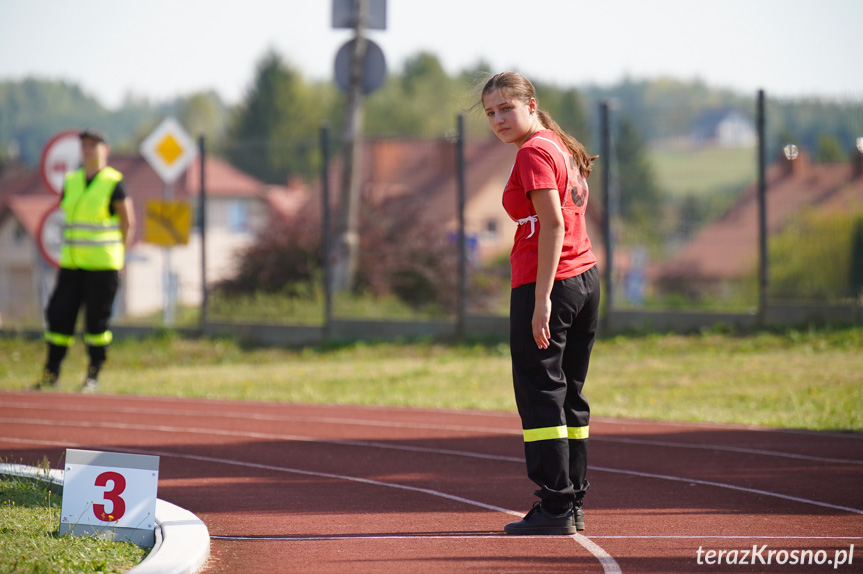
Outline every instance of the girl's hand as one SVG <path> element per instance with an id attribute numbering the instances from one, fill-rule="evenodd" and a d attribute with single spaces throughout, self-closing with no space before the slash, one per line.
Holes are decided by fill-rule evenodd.
<path id="1" fill-rule="evenodd" d="M 551 313 L 551 302 L 549 298 L 537 298 L 532 321 L 532 328 L 533 336 L 539 349 L 546 349 L 549 345 L 550 333 L 549 324 Z"/>

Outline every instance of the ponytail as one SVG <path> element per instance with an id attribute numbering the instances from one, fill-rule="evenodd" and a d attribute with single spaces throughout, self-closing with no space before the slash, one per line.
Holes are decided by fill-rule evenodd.
<path id="1" fill-rule="evenodd" d="M 564 131 L 551 117 L 548 113 L 543 110 L 537 109 L 537 114 L 543 126 L 553 131 L 566 146 L 575 160 L 581 174 L 585 179 L 589 176 L 592 170 L 592 164 L 599 156 L 589 156 L 584 147 L 578 140 Z"/>

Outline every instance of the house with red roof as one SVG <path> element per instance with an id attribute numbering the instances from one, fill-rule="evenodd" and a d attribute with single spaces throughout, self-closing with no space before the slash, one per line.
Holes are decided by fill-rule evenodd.
<path id="1" fill-rule="evenodd" d="M 143 242 L 148 202 L 165 199 L 167 192 L 175 200 L 188 202 L 193 213 L 197 213 L 200 195 L 200 161 L 194 161 L 169 190 L 145 159 L 138 155 L 112 155 L 108 163 L 123 173 L 127 190 L 134 202 L 137 226 L 133 246 L 127 254 L 127 262 L 116 303 L 115 316 L 141 316 L 163 309 L 165 297 L 173 297 L 177 302 L 188 305 L 199 304 L 201 297 L 201 235 L 198 225 L 191 231 L 188 244 L 167 248 Z M 39 317 L 53 286 L 55 271 L 40 249 L 40 227 L 45 216 L 59 205 L 59 197 L 48 189 L 36 171 L 17 174 L 0 182 L 0 316 L 7 319 Z M 206 274 L 208 283 L 225 278 L 232 273 L 235 255 L 254 240 L 255 234 L 266 226 L 273 210 L 283 212 L 294 208 L 300 202 L 295 198 L 306 191 L 265 184 L 212 155 L 205 159 L 207 210 L 206 218 L 207 264 Z"/>
<path id="2" fill-rule="evenodd" d="M 363 201 L 375 204 L 405 202 L 422 205 L 418 211 L 425 220 L 441 224 L 446 230 L 454 232 L 458 229 L 456 153 L 454 142 L 443 139 L 383 139 L 366 141 L 363 151 L 363 168 L 362 189 Z M 507 215 L 502 206 L 502 193 L 511 171 L 517 151 L 515 146 L 502 144 L 496 137 L 465 142 L 465 227 L 474 249 L 476 260 L 485 261 L 510 252 L 517 224 Z M 601 209 L 598 201 L 594 199 L 589 205 L 587 215 L 589 232 L 595 248 L 601 244 Z M 331 182 L 338 182 L 339 166 L 335 164 L 331 170 Z M 599 181 L 592 179 L 589 183 L 598 189 Z"/>
<path id="3" fill-rule="evenodd" d="M 452 233 L 458 229 L 456 155 L 454 142 L 445 140 L 387 138 L 365 140 L 362 155 L 362 202 L 399 209 L 406 201 L 421 208 L 405 210 Z M 147 201 L 163 199 L 166 189 L 156 173 L 142 157 L 115 155 L 108 162 L 124 174 L 127 188 L 135 204 L 137 225 L 135 245 L 129 251 L 115 315 L 137 316 L 151 314 L 165 307 L 165 281 L 169 282 L 168 294 L 184 305 L 198 305 L 201 298 L 200 231 L 194 228 L 187 245 L 172 247 L 167 263 L 168 249 L 143 242 Z M 215 157 L 207 156 L 205 170 L 207 205 L 207 284 L 232 276 L 235 266 L 235 256 L 273 222 L 272 214 L 291 217 L 310 202 L 320 202 L 319 188 L 294 180 L 283 186 L 268 186 Z M 54 271 L 39 250 L 39 228 L 44 215 L 58 204 L 59 198 L 47 189 L 37 173 L 26 173 L 0 183 L 0 316 L 9 318 L 39 316 L 53 285 Z M 466 228 L 475 261 L 486 261 L 509 253 L 517 224 L 504 212 L 500 198 L 515 158 L 516 148 L 492 139 L 465 142 Z M 195 214 L 200 196 L 200 166 L 196 160 L 174 184 L 170 194 L 177 200 L 189 202 Z M 600 204 L 594 199 L 587 212 L 589 230 L 595 249 L 601 244 Z M 328 172 L 332 207 L 338 209 L 342 175 L 340 161 L 333 161 Z"/>
<path id="4" fill-rule="evenodd" d="M 648 271 L 657 290 L 665 292 L 698 292 L 723 293 L 728 284 L 749 277 L 754 277 L 757 271 L 759 238 L 757 182 L 742 190 L 737 202 L 722 216 L 706 226 L 670 260 L 661 263 Z M 854 213 L 863 212 L 863 155 L 857 153 L 849 163 L 812 163 L 807 153 L 801 151 L 797 159 L 789 160 L 784 157 L 768 167 L 766 175 L 766 221 L 768 237 L 776 236 L 796 217 L 806 210 L 831 211 Z"/>

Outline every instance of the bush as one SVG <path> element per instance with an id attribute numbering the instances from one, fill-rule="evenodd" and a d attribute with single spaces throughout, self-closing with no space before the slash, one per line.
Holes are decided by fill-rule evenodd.
<path id="1" fill-rule="evenodd" d="M 301 297 L 313 290 L 309 288 L 321 273 L 322 242 L 320 236 L 321 219 L 319 211 L 314 210 L 310 202 L 290 219 L 274 215 L 270 224 L 258 234 L 256 241 L 240 254 L 237 275 L 214 285 L 215 292 L 229 296 L 261 292 L 271 294 L 278 293 L 293 297 Z"/>
<path id="2" fill-rule="evenodd" d="M 354 293 L 382 298 L 394 296 L 414 309 L 435 308 L 453 311 L 457 304 L 458 256 L 456 242 L 443 223 L 421 215 L 426 207 L 414 198 L 392 198 L 380 206 L 364 205 L 361 212 L 361 248 Z M 273 221 L 239 257 L 238 271 L 235 276 L 218 284 L 214 288 L 218 295 L 235 296 L 258 293 L 277 294 L 295 298 L 307 298 L 318 292 L 323 276 L 323 256 L 320 209 L 313 200 L 291 218 L 274 217 Z M 493 290 L 488 279 L 481 279 L 487 284 L 476 293 L 478 299 L 487 299 Z"/>
<path id="3" fill-rule="evenodd" d="M 782 298 L 834 300 L 858 296 L 854 284 L 855 262 L 862 255 L 855 252 L 855 235 L 863 224 L 863 214 L 839 212 L 825 213 L 809 212 L 802 215 L 779 235 L 770 239 L 769 250 L 770 274 L 769 283 L 771 296 Z"/>

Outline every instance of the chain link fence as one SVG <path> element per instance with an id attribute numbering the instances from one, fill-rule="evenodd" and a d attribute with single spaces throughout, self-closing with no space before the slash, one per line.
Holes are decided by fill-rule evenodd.
<path id="1" fill-rule="evenodd" d="M 458 137 L 456 117 L 452 134 L 439 138 L 371 138 L 363 142 L 358 226 L 349 230 L 341 216 L 345 202 L 343 149 L 339 138 L 292 141 L 231 141 L 205 152 L 171 190 L 172 198 L 188 202 L 194 215 L 188 243 L 168 248 L 140 241 L 130 253 L 117 306 L 117 324 L 184 327 L 222 321 L 326 327 L 330 321 L 462 322 L 465 316 L 506 318 L 509 298 L 509 254 L 515 227 L 501 207 L 501 194 L 517 150 L 488 136 Z M 754 313 L 765 304 L 860 305 L 863 278 L 863 101 L 790 101 L 766 98 L 761 132 L 755 95 L 691 106 L 670 100 L 646 107 L 622 100 L 607 102 L 607 123 L 593 101 L 595 132 L 586 136 L 589 151 L 601 155 L 591 176 L 588 227 L 604 278 L 604 312 L 648 311 Z M 147 225 L 147 202 L 165 198 L 166 190 L 156 176 L 141 176 L 147 169 L 141 157 L 114 157 L 138 206 L 140 227 Z M 358 238 L 360 249 L 350 290 L 332 291 L 332 272 L 341 262 L 340 243 L 349 236 Z M 759 142 L 764 146 L 764 171 L 760 163 Z"/>
<path id="2" fill-rule="evenodd" d="M 607 206 L 612 253 L 612 269 L 607 273 L 613 309 L 696 310 L 749 313 L 759 308 L 759 273 L 766 271 L 766 299 L 769 304 L 823 304 L 846 303 L 860 297 L 863 262 L 863 178 L 861 174 L 863 123 L 863 101 L 786 102 L 766 99 L 763 132 L 759 126 L 756 97 L 694 110 L 678 104 L 633 109 L 612 101 L 606 134 L 610 159 Z M 760 200 L 759 140 L 764 142 L 764 202 Z M 759 250 L 765 236 L 766 261 Z M 604 252 L 609 244 L 603 236 L 601 243 Z M 765 235 L 759 225 L 763 213 Z"/>
<path id="3" fill-rule="evenodd" d="M 857 300 L 863 284 L 863 202 L 861 101 L 793 102 L 766 99 L 764 130 L 759 132 L 757 97 L 733 99 L 691 109 L 676 101 L 645 108 L 610 101 L 606 132 L 598 119 L 590 151 L 602 155 L 590 180 L 589 230 L 605 279 L 605 312 L 625 311 L 755 313 L 761 305 L 759 275 L 762 270 L 759 142 L 764 141 L 764 217 L 766 233 L 766 297 L 769 304 L 829 305 Z M 329 242 L 329 272 L 340 265 L 340 242 L 348 231 L 340 214 L 346 198 L 342 143 L 333 137 L 324 152 L 320 142 L 233 142 L 212 153 L 213 176 L 207 179 L 211 242 L 229 243 L 224 232 L 234 232 L 232 248 L 215 249 L 218 270 L 208 276 L 209 319 L 321 326 L 332 320 L 414 321 L 458 321 L 461 315 L 505 317 L 508 313 L 510 248 L 515 225 L 504 213 L 499 200 L 516 151 L 491 138 L 471 137 L 460 148 L 455 136 L 435 139 L 395 138 L 366 139 L 362 149 L 358 236 L 360 248 L 351 290 L 328 292 L 325 242 Z M 464 278 L 460 266 L 462 205 L 464 232 Z M 463 181 L 465 197 L 459 202 L 459 182 Z"/>

